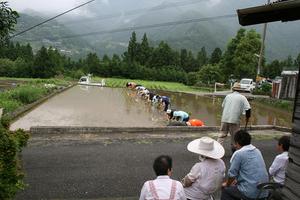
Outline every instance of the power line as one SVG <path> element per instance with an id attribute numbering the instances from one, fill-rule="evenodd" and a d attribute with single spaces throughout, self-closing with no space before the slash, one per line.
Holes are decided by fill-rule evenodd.
<path id="1" fill-rule="evenodd" d="M 115 18 L 123 15 L 126 16 L 134 15 L 145 12 L 152 12 L 165 9 L 169 9 L 175 7 L 175 8 L 178 7 L 185 6 L 202 2 L 208 1 L 210 0 L 186 0 L 188 1 L 184 1 L 172 2 L 167 4 L 163 4 L 158 6 L 156 6 L 149 8 L 145 8 L 130 10 L 123 13 L 116 13 L 98 16 L 97 18 L 93 18 L 81 20 L 76 20 L 66 21 L 63 23 L 69 23 L 64 25 L 69 25 L 81 23 L 88 23 L 102 20 Z"/>
<path id="2" fill-rule="evenodd" d="M 107 30 L 94 32 L 79 34 L 72 35 L 60 37 L 58 38 L 44 38 L 50 40 L 67 39 L 79 37 L 83 37 L 88 36 L 105 34 L 122 32 L 129 31 L 133 31 L 137 30 L 153 28 L 169 26 L 184 24 L 201 22 L 206 21 L 217 20 L 221 19 L 232 18 L 237 17 L 237 14 L 227 14 L 229 15 L 225 15 L 210 17 L 203 18 L 191 19 L 177 21 L 162 23 L 148 25 L 132 27 L 121 28 L 119 29 Z M 33 40 L 26 40 L 24 41 L 28 42 L 40 41 L 42 39 L 37 39 Z"/>
<path id="3" fill-rule="evenodd" d="M 31 30 L 35 28 L 52 20 L 59 17 L 72 11 L 77 9 L 90 3 L 94 1 L 97 1 L 95 0 L 91 0 L 89 1 L 84 3 L 77 6 L 62 13 L 48 19 L 42 22 L 31 27 L 24 30 L 13 35 L 8 38 L 11 39 L 26 32 Z"/>

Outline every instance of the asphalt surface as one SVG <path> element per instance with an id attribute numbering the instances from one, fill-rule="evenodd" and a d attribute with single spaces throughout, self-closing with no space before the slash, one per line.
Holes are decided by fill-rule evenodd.
<path id="1" fill-rule="evenodd" d="M 22 152 L 23 165 L 25 172 L 25 182 L 27 186 L 25 190 L 18 193 L 16 200 L 58 199 L 138 199 L 141 188 L 144 182 L 149 179 L 154 179 L 155 175 L 152 169 L 152 165 L 153 161 L 158 155 L 165 154 L 172 156 L 173 160 L 173 178 L 179 180 L 186 174 L 198 159 L 197 155 L 187 151 L 186 146 L 191 138 L 170 137 L 150 139 L 144 138 L 135 139 L 134 137 L 125 139 L 119 138 L 113 140 L 103 136 L 102 139 L 96 139 L 92 137 L 74 137 L 75 139 L 59 136 L 52 137 L 32 137 L 28 146 Z M 272 139 L 264 139 L 260 138 L 260 140 L 254 140 L 253 144 L 261 150 L 265 160 L 267 167 L 269 167 L 276 154 L 276 140 Z M 228 138 L 225 148 L 226 152 L 224 159 L 227 167 L 231 155 Z"/>

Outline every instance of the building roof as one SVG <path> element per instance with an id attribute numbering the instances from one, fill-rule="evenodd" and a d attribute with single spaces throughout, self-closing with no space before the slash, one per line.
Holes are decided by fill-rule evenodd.
<path id="1" fill-rule="evenodd" d="M 274 2 L 270 4 L 254 7 L 242 9 L 238 9 L 237 11 L 239 20 L 239 23 L 244 26 L 246 25 L 250 25 L 270 22 L 279 21 L 285 22 L 288 21 L 292 21 L 300 19 L 300 0 L 282 0 L 280 1 Z"/>
<path id="2" fill-rule="evenodd" d="M 297 70 L 283 70 L 281 73 L 281 75 L 296 75 L 300 72 Z"/>

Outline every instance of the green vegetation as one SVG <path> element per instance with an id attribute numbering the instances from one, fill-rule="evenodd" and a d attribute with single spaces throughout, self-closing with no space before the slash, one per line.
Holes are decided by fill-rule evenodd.
<path id="1" fill-rule="evenodd" d="M 4 108 L 4 114 L 15 111 L 19 107 L 24 105 L 29 104 L 37 100 L 50 93 L 55 89 L 59 87 L 69 85 L 69 82 L 64 80 L 56 79 L 12 79 L 15 80 L 24 82 L 24 84 L 20 85 L 13 89 L 5 91 L 1 93 L 0 94 L 0 107 Z M 7 78 L 0 78 L 0 80 L 4 80 Z"/>
<path id="2" fill-rule="evenodd" d="M 105 80 L 106 86 L 111 87 L 124 88 L 127 82 L 134 82 L 142 85 L 149 89 L 156 90 L 174 91 L 177 92 L 196 92 L 211 91 L 214 89 L 207 87 L 200 87 L 188 86 L 181 83 L 171 82 L 155 81 L 151 81 L 134 79 L 130 79 L 112 78 L 105 78 Z M 97 82 L 100 82 L 102 78 L 96 77 L 93 80 Z"/>
<path id="3" fill-rule="evenodd" d="M 256 73 L 257 58 L 254 55 L 260 50 L 260 35 L 253 30 L 240 29 L 237 34 L 228 44 L 227 48 L 223 53 L 219 47 L 215 48 L 211 55 L 207 54 L 205 47 L 202 47 L 195 55 L 191 50 L 183 49 L 179 51 L 172 49 L 168 43 L 161 41 L 156 47 L 150 46 L 146 33 L 143 36 L 140 43 L 134 31 L 129 41 L 127 50 L 121 56 L 115 54 L 111 57 L 104 55 L 100 59 L 96 53 L 89 53 L 86 58 L 74 61 L 63 55 L 56 49 L 51 47 L 47 48 L 43 47 L 34 54 L 30 44 L 24 45 L 9 43 L 0 47 L 0 76 L 11 77 L 45 78 L 62 77 L 69 77 L 77 79 L 84 74 L 91 73 L 95 76 L 103 77 L 132 79 L 154 81 L 164 81 L 181 83 L 192 86 L 210 86 L 217 82 L 228 84 L 229 78 L 234 79 L 240 79 L 245 77 L 255 79 Z M 262 74 L 266 77 L 273 77 L 279 75 L 284 66 L 291 66 L 295 64 L 300 57 L 299 55 L 296 60 L 290 57 L 285 61 L 279 62 L 273 62 L 262 67 Z M 275 66 L 273 72 L 271 69 Z"/>
<path id="4" fill-rule="evenodd" d="M 25 185 L 22 180 L 23 178 L 23 174 L 21 171 L 21 162 L 19 158 L 19 154 L 21 151 L 22 147 L 26 146 L 29 135 L 22 130 L 18 130 L 14 132 L 9 131 L 0 125 L 0 199 L 6 200 L 7 199 L 13 199 L 16 193 L 19 189 L 23 189 Z"/>

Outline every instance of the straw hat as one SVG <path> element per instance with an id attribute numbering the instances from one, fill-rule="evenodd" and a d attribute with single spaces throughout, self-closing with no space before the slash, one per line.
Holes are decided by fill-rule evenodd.
<path id="1" fill-rule="evenodd" d="M 237 82 L 236 81 L 232 87 L 232 90 L 239 90 L 241 87 L 240 83 Z"/>
<path id="2" fill-rule="evenodd" d="M 191 152 L 205 156 L 210 158 L 217 159 L 224 157 L 225 151 L 222 145 L 215 140 L 209 137 L 201 137 L 203 138 L 196 139 L 192 141 L 188 144 L 187 149 Z"/>

